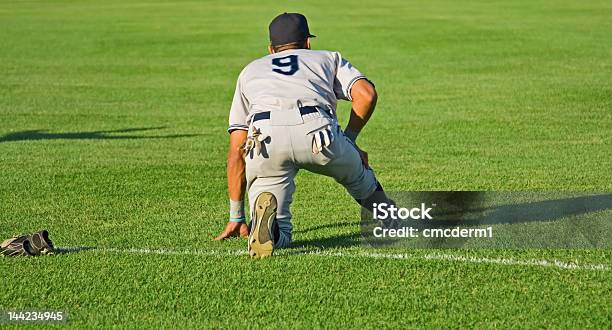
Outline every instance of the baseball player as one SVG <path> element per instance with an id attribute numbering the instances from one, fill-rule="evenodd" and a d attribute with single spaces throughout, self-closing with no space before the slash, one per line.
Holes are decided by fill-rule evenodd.
<path id="1" fill-rule="evenodd" d="M 368 163 L 368 154 L 357 147 L 356 138 L 374 111 L 377 99 L 375 87 L 368 79 L 337 52 L 310 50 L 310 33 L 306 18 L 299 13 L 285 13 L 276 17 L 269 25 L 270 41 L 268 55 L 254 61 L 245 67 L 239 75 L 229 117 L 230 148 L 228 156 L 227 170 L 230 205 L 230 218 L 225 230 L 215 239 L 220 240 L 234 236 L 248 236 L 248 252 L 255 258 L 270 256 L 275 248 L 287 247 L 291 243 L 292 233 L 290 206 L 295 189 L 294 178 L 300 169 L 332 177 L 346 189 L 356 201 L 364 206 L 372 204 L 368 200 L 382 189 Z M 352 101 L 352 109 L 348 124 L 343 131 L 339 126 L 335 112 L 338 99 Z M 250 230 L 245 221 L 244 202 L 245 190 L 248 194 L 251 223 Z"/>

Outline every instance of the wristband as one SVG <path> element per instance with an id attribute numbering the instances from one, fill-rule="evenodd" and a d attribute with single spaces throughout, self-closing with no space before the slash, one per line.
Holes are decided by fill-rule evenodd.
<path id="1" fill-rule="evenodd" d="M 244 207 L 244 200 L 238 201 L 234 201 L 230 199 L 230 217 L 229 221 L 232 222 L 245 222 Z"/>
<path id="2" fill-rule="evenodd" d="M 356 132 L 352 130 L 348 127 L 347 127 L 344 132 L 344 135 L 350 140 L 354 143 L 356 143 L 357 135 L 358 137 L 359 132 Z"/>

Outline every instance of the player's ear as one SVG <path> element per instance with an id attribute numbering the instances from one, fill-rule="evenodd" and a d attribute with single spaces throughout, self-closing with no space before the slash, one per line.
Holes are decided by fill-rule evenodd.
<path id="1" fill-rule="evenodd" d="M 271 44 L 269 44 L 268 47 L 269 54 L 273 54 L 274 52 L 274 50 Z"/>
<path id="2" fill-rule="evenodd" d="M 306 49 L 311 49 L 310 40 L 310 38 L 307 38 L 306 43 Z"/>

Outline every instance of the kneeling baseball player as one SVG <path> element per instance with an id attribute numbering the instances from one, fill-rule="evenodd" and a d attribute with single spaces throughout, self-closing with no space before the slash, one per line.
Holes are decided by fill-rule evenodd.
<path id="1" fill-rule="evenodd" d="M 345 188 L 355 200 L 363 206 L 372 205 L 369 200 L 383 191 L 368 163 L 367 153 L 356 146 L 356 138 L 376 108 L 377 94 L 373 84 L 337 52 L 311 50 L 309 28 L 305 16 L 295 13 L 285 13 L 276 17 L 269 25 L 270 40 L 269 55 L 251 62 L 239 75 L 229 117 L 230 144 L 227 167 L 228 185 L 230 204 L 230 219 L 225 229 L 216 239 L 220 240 L 234 236 L 248 236 L 248 250 L 251 257 L 259 258 L 272 255 L 274 249 L 286 247 L 290 244 L 292 236 L 290 205 L 295 188 L 294 178 L 300 169 L 332 177 Z M 338 98 L 353 102 L 348 125 L 343 132 L 339 126 L 335 112 Z M 249 231 L 244 212 L 244 199 L 245 189 L 248 193 L 251 223 Z"/>

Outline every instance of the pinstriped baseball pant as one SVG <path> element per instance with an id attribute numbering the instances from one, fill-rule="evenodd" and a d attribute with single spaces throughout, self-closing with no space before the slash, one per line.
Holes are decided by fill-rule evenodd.
<path id="1" fill-rule="evenodd" d="M 253 218 L 254 202 L 260 193 L 267 192 L 273 193 L 278 202 L 277 219 L 280 235 L 275 240 L 275 247 L 286 247 L 291 243 L 292 229 L 290 206 L 295 188 L 294 178 L 300 169 L 331 177 L 344 186 L 351 196 L 359 201 L 373 194 L 377 186 L 377 180 L 372 170 L 364 166 L 357 150 L 350 140 L 338 129 L 336 120 L 321 113 L 315 113 L 302 116 L 295 109 L 279 112 L 272 112 L 270 119 L 253 122 L 249 130 L 250 136 L 255 128 L 267 137 L 262 144 L 261 154 L 257 154 L 254 149 L 245 155 L 247 184 L 251 219 Z M 331 143 L 320 152 L 315 154 L 312 147 L 312 135 L 326 128 L 332 128 L 335 136 Z"/>

